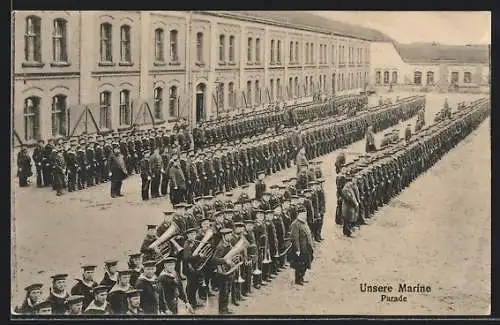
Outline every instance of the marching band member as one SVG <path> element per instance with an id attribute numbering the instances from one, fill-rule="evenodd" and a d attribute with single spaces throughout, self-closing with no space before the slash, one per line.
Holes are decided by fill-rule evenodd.
<path id="1" fill-rule="evenodd" d="M 188 300 L 192 307 L 195 308 L 203 307 L 203 305 L 197 301 L 197 293 L 199 289 L 199 285 L 201 280 L 201 273 L 194 269 L 193 264 L 199 262 L 201 256 L 197 255 L 192 255 L 197 246 L 196 236 L 197 234 L 197 228 L 188 228 L 185 233 L 187 239 L 185 242 L 183 252 L 183 268 L 187 277 L 186 290 Z"/>
<path id="2" fill-rule="evenodd" d="M 151 225 L 147 225 L 147 232 L 145 237 L 142 243 L 140 251 L 142 253 L 146 253 L 148 250 L 150 245 L 158 239 L 157 234 L 157 226 L 153 224 L 149 224 Z"/>
<path id="3" fill-rule="evenodd" d="M 229 295 L 231 288 L 232 278 L 233 278 L 232 274 L 228 275 L 224 275 L 218 272 L 219 302 L 219 314 L 233 314 L 228 308 L 229 300 Z M 222 239 L 219 243 L 214 253 L 213 260 L 215 265 L 219 265 L 226 264 L 224 257 L 231 249 L 232 233 L 232 229 L 225 228 L 220 231 Z"/>
<path id="4" fill-rule="evenodd" d="M 244 232 L 245 237 L 249 244 L 248 253 L 248 258 L 246 261 L 243 273 L 243 277 L 245 281 L 243 284 L 242 292 L 242 296 L 245 297 L 251 294 L 252 290 L 252 275 L 255 274 L 257 263 L 257 259 L 258 249 L 255 235 L 254 230 L 255 222 L 251 219 L 245 219 L 244 222 L 245 229 Z"/>

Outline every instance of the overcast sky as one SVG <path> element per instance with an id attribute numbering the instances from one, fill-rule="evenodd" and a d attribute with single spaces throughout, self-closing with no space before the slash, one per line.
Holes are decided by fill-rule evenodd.
<path id="1" fill-rule="evenodd" d="M 313 13 L 336 20 L 379 30 L 397 41 L 401 43 L 422 42 L 431 42 L 435 41 L 440 43 L 461 45 L 470 43 L 477 44 L 491 44 L 491 16 L 490 12 L 439 12 L 435 11 L 421 12 L 390 12 L 380 11 L 376 12 L 362 11 L 317 11 Z"/>

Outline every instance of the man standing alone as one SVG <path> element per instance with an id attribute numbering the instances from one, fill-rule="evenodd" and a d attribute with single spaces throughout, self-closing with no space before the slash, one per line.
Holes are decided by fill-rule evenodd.
<path id="1" fill-rule="evenodd" d="M 291 253 L 293 254 L 291 260 L 291 265 L 295 270 L 295 284 L 300 285 L 304 285 L 304 277 L 306 270 L 311 268 L 311 264 L 313 260 L 313 246 L 312 235 L 307 222 L 307 212 L 304 207 L 299 208 L 299 209 L 297 218 L 292 222 L 290 230 L 291 233 L 292 245 Z"/>
<path id="2" fill-rule="evenodd" d="M 111 177 L 111 197 L 115 198 L 118 196 L 124 196 L 121 193 L 121 189 L 123 180 L 128 176 L 123 156 L 120 152 L 119 144 L 115 142 L 113 144 L 113 151 L 108 160 L 108 170 L 110 170 L 109 176 Z"/>

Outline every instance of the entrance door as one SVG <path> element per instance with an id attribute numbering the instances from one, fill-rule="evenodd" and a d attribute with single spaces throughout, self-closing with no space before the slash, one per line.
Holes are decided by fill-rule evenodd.
<path id="1" fill-rule="evenodd" d="M 196 89 L 196 122 L 199 122 L 205 119 L 205 85 L 203 84 L 199 84 Z"/>

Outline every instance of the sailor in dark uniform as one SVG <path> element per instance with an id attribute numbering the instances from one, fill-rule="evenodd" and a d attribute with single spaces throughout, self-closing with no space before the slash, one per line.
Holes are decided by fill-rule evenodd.
<path id="1" fill-rule="evenodd" d="M 76 279 L 77 283 L 72 287 L 71 291 L 71 295 L 80 295 L 84 296 L 82 309 L 85 310 L 86 308 L 94 298 L 94 296 L 92 292 L 93 288 L 98 286 L 97 282 L 95 282 L 93 278 L 95 269 L 98 266 L 94 265 L 85 265 L 81 267 L 83 271 L 82 274 L 82 279 Z"/>
<path id="2" fill-rule="evenodd" d="M 57 274 L 52 277 L 52 285 L 49 296 L 47 299 L 51 304 L 53 314 L 60 315 L 64 314 L 66 311 L 66 299 L 69 295 L 66 289 L 66 278 L 69 276 L 66 274 Z"/>
<path id="3" fill-rule="evenodd" d="M 51 304 L 51 302 L 47 300 L 45 300 L 39 302 L 33 306 L 34 312 L 34 314 L 39 315 L 51 315 L 53 314 Z"/>
<path id="4" fill-rule="evenodd" d="M 159 307 L 160 313 L 171 314 L 175 315 L 178 314 L 178 299 L 182 300 L 185 304 L 186 308 L 190 313 L 194 313 L 192 307 L 187 299 L 181 278 L 179 274 L 175 269 L 175 265 L 177 264 L 177 259 L 174 257 L 168 257 L 163 259 L 158 266 L 162 269 L 158 277 L 159 291 Z"/>
<path id="5" fill-rule="evenodd" d="M 109 290 L 116 284 L 117 280 L 117 268 L 116 268 L 118 261 L 116 260 L 109 260 L 104 262 L 105 264 L 105 273 L 100 285 L 105 285 L 108 289 Z"/>
<path id="6" fill-rule="evenodd" d="M 111 314 L 118 315 L 122 315 L 126 313 L 128 309 L 127 297 L 126 293 L 131 287 L 130 282 L 131 270 L 124 270 L 118 270 L 118 281 L 111 289 L 108 293 L 108 297 L 107 299 L 110 305 Z"/>
<path id="7" fill-rule="evenodd" d="M 143 262 L 144 271 L 139 277 L 136 284 L 135 283 L 135 288 L 141 290 L 140 306 L 145 314 L 150 315 L 157 315 L 159 312 L 159 293 L 157 277 L 155 273 L 156 271 L 156 262 L 152 260 Z"/>
<path id="8" fill-rule="evenodd" d="M 141 259 L 142 253 L 132 253 L 134 254 L 129 254 L 129 257 L 128 266 L 131 271 L 130 284 L 135 287 L 135 282 L 136 284 L 138 278 L 142 272 L 142 263 Z"/>
<path id="9" fill-rule="evenodd" d="M 84 314 L 93 315 L 99 315 L 110 314 L 110 309 L 108 301 L 107 303 L 108 292 L 108 287 L 103 285 L 99 285 L 93 289 L 94 298 L 86 309 L 85 308 Z"/>
<path id="10" fill-rule="evenodd" d="M 69 296 L 66 300 L 67 310 L 64 315 L 81 315 L 82 313 L 83 301 L 85 297 L 81 295 L 71 295 L 73 296 Z"/>
<path id="11" fill-rule="evenodd" d="M 34 306 L 42 300 L 41 295 L 42 297 L 42 290 L 43 284 L 39 283 L 35 283 L 30 285 L 25 288 L 26 296 L 21 306 L 16 308 L 15 311 L 16 313 L 26 315 L 31 315 L 35 314 Z"/>
<path id="12" fill-rule="evenodd" d="M 255 197 L 257 200 L 261 200 L 264 192 L 266 192 L 266 185 L 264 181 L 265 173 L 265 171 L 259 171 L 257 174 L 258 179 L 255 184 Z"/>
<path id="13" fill-rule="evenodd" d="M 126 313 L 128 315 L 142 315 L 145 313 L 144 312 L 140 306 L 141 304 L 141 290 L 135 289 L 131 289 L 126 293 L 128 305 L 128 309 Z"/>

